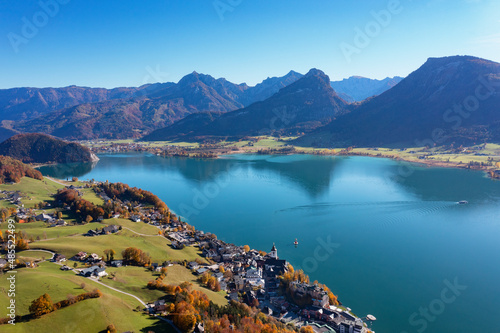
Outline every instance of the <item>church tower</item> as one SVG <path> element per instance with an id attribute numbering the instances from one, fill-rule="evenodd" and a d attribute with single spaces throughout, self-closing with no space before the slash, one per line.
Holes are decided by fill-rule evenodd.
<path id="1" fill-rule="evenodd" d="M 271 258 L 278 259 L 277 249 L 276 248 L 274 243 L 273 242 L 273 246 L 271 250 L 268 255 Z"/>

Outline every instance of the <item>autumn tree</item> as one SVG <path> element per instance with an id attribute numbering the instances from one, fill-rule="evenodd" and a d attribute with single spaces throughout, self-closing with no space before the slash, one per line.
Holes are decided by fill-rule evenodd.
<path id="1" fill-rule="evenodd" d="M 54 306 L 52 301 L 50 297 L 51 296 L 46 293 L 41 296 L 32 302 L 29 308 L 30 313 L 34 315 L 35 317 L 39 317 L 43 315 L 51 312 L 54 310 Z"/>
<path id="2" fill-rule="evenodd" d="M 133 247 L 129 247 L 122 251 L 122 256 L 124 260 L 132 264 L 134 264 L 140 266 L 149 266 L 151 263 L 151 259 L 149 255 L 141 250 Z"/>
<path id="3" fill-rule="evenodd" d="M 312 327 L 310 326 L 303 326 L 299 331 L 299 333 L 314 333 L 314 331 Z"/>
<path id="4" fill-rule="evenodd" d="M 108 325 L 106 329 L 107 333 L 117 333 L 117 331 L 114 325 L 113 324 L 109 324 L 111 325 Z"/>
<path id="5" fill-rule="evenodd" d="M 114 257 L 116 253 L 113 249 L 107 249 L 103 251 L 105 256 L 106 256 L 106 261 L 113 261 L 114 259 Z"/>
<path id="6" fill-rule="evenodd" d="M 27 240 L 22 238 L 18 238 L 16 241 L 16 250 L 20 251 L 24 250 L 28 250 L 29 248 L 29 244 Z"/>

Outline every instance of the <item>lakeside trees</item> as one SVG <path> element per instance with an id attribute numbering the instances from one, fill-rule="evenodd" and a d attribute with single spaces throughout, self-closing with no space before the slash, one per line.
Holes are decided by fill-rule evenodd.
<path id="1" fill-rule="evenodd" d="M 121 183 L 103 183 L 102 186 L 103 191 L 111 198 L 117 198 L 123 201 L 127 200 L 130 201 L 136 201 L 142 203 L 148 203 L 154 206 L 158 210 L 162 213 L 167 213 L 169 210 L 166 204 L 158 197 L 151 192 L 134 187 L 130 187 L 129 185 Z"/>
<path id="2" fill-rule="evenodd" d="M 281 279 L 280 288 L 284 295 L 291 300 L 296 304 L 300 306 L 312 305 L 312 298 L 308 295 L 304 295 L 299 297 L 293 292 L 292 288 L 292 284 L 295 282 L 310 284 L 310 280 L 309 276 L 305 274 L 302 270 L 294 270 L 293 266 L 289 264 L 288 271 L 281 275 Z M 338 298 L 325 284 L 321 284 L 317 281 L 313 281 L 313 285 L 317 286 L 322 289 L 326 292 L 328 296 L 328 300 L 330 305 L 339 305 Z"/>

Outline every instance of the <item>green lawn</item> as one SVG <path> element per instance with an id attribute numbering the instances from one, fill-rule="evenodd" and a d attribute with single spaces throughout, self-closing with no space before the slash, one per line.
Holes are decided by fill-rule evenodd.
<path id="1" fill-rule="evenodd" d="M 284 143 L 279 141 L 277 138 L 271 137 L 261 137 L 260 140 L 254 143 L 254 147 L 263 148 L 277 148 L 281 147 L 285 145 Z"/>
<path id="2" fill-rule="evenodd" d="M 167 141 L 163 142 L 158 142 L 159 144 L 164 145 L 175 146 L 187 148 L 197 148 L 201 145 L 197 142 L 178 142 Z"/>
<path id="3" fill-rule="evenodd" d="M 130 231 L 124 229 L 115 234 L 90 237 L 82 236 L 62 237 L 51 240 L 37 242 L 30 244 L 30 249 L 38 248 L 47 249 L 64 254 L 68 258 L 83 250 L 88 253 L 96 253 L 101 255 L 105 249 L 114 249 L 117 254 L 116 259 L 121 258 L 121 252 L 128 247 L 136 247 L 150 254 L 153 261 L 162 262 L 166 260 L 186 260 L 191 261 L 201 257 L 197 248 L 191 247 L 187 247 L 181 250 L 174 250 L 168 245 L 172 242 L 161 236 L 156 236 L 146 237 L 137 235 Z"/>
<path id="4" fill-rule="evenodd" d="M 78 189 L 83 192 L 83 197 L 84 199 L 93 203 L 97 205 L 102 205 L 104 204 L 104 200 L 98 196 L 97 195 L 92 188 L 85 188 L 81 189 Z"/>
<path id="5" fill-rule="evenodd" d="M 26 197 L 21 200 L 24 205 L 28 208 L 32 208 L 34 204 L 41 201 L 45 201 L 52 202 L 53 198 L 52 199 L 51 195 L 56 193 L 58 189 L 63 188 L 63 186 L 47 179 L 41 180 L 41 181 L 26 177 L 23 177 L 19 183 L 9 185 L 5 184 L 0 185 L 0 190 L 15 191 L 19 191 L 23 193 Z"/>
<path id="6" fill-rule="evenodd" d="M 221 305 L 227 304 L 227 299 L 225 299 L 226 293 L 222 291 L 218 292 L 214 292 L 206 288 L 199 285 L 196 281 L 197 277 L 187 268 L 183 266 L 179 265 L 175 265 L 167 268 L 167 275 L 165 279 L 164 278 L 164 283 L 169 284 L 178 285 L 186 281 L 193 283 L 193 289 L 199 290 L 203 292 L 215 303 Z"/>
<path id="7" fill-rule="evenodd" d="M 487 144 L 485 149 L 477 152 L 488 155 L 486 156 L 478 156 L 473 153 L 452 153 L 440 147 L 430 149 L 426 149 L 422 147 L 407 148 L 403 150 L 398 149 L 382 148 L 372 149 L 374 148 L 355 148 L 352 152 L 363 154 L 375 155 L 380 154 L 395 158 L 399 158 L 411 161 L 419 162 L 418 156 L 426 156 L 426 159 L 431 160 L 446 162 L 457 164 L 461 162 L 463 164 L 467 164 L 470 162 L 488 162 L 488 158 L 491 156 L 495 162 L 500 162 L 500 156 L 498 156 L 500 152 L 499 145 Z M 411 151 L 415 153 L 410 153 Z"/>
<path id="8" fill-rule="evenodd" d="M 76 295 L 97 288 L 103 292 L 103 298 L 85 300 L 66 308 L 59 310 L 27 323 L 19 323 L 15 326 L 7 325 L 1 326 L 1 332 L 35 332 L 39 333 L 66 332 L 99 332 L 103 330 L 110 324 L 114 324 L 120 333 L 128 330 L 136 332 L 147 332 L 151 330 L 158 332 L 173 332 L 172 328 L 164 323 L 133 310 L 141 303 L 129 296 L 113 291 L 90 280 L 76 275 L 71 271 L 61 271 L 56 264 L 45 262 L 35 269 L 19 269 L 17 274 L 16 293 L 16 299 L 17 313 L 22 315 L 28 313 L 28 307 L 32 300 L 45 293 L 49 294 L 54 302 L 64 299 L 70 294 Z M 0 307 L 5 308 L 9 300 L 7 296 L 7 280 L 3 278 L 0 281 Z M 85 289 L 81 289 L 80 284 L 85 282 Z"/>
<path id="9" fill-rule="evenodd" d="M 90 229 L 101 228 L 107 225 L 95 222 L 83 225 L 72 225 L 57 227 L 48 227 L 46 223 L 40 221 L 30 223 L 16 224 L 16 230 L 19 231 L 21 230 L 25 232 L 30 236 L 36 239 L 36 237 L 40 237 L 41 243 L 45 242 L 45 235 L 47 239 L 71 236 L 77 235 L 81 235 L 85 233 Z M 0 223 L 0 229 L 4 230 L 7 229 L 7 222 L 2 222 L 4 223 Z"/>
<path id="10" fill-rule="evenodd" d="M 18 259 L 22 262 L 33 261 L 38 260 L 49 259 L 52 257 L 49 253 L 41 251 L 33 250 L 27 250 L 25 251 L 21 251 L 16 254 L 17 258 Z"/>
<path id="11" fill-rule="evenodd" d="M 103 221 L 103 223 L 111 225 L 120 225 L 120 226 L 128 228 L 138 233 L 146 235 L 158 235 L 159 229 L 156 227 L 152 225 L 142 222 L 134 222 L 128 219 L 118 218 L 116 219 L 107 219 Z"/>
<path id="12" fill-rule="evenodd" d="M 102 282 L 115 288 L 128 292 L 137 296 L 146 302 L 157 299 L 165 295 L 163 292 L 156 290 L 150 290 L 146 288 L 147 283 L 157 277 L 160 273 L 154 273 L 144 268 L 128 266 L 126 267 L 115 268 L 111 267 L 107 269 L 109 276 L 102 279 Z M 214 292 L 204 287 L 200 286 L 196 279 L 197 277 L 188 269 L 180 265 L 175 265 L 167 268 L 167 275 L 163 282 L 169 284 L 178 285 L 186 281 L 193 283 L 193 288 L 204 292 L 215 304 L 224 305 L 228 302 L 225 298 L 226 292 Z M 111 273 L 115 273 L 114 278 Z"/>
<path id="13" fill-rule="evenodd" d="M 160 298 L 165 295 L 163 292 L 156 290 L 150 290 L 146 287 L 148 282 L 155 279 L 160 274 L 155 272 L 155 276 L 149 269 L 142 267 L 129 266 L 125 267 L 124 266 L 119 268 L 111 267 L 107 268 L 108 277 L 102 278 L 101 282 L 118 289 L 132 294 L 138 297 L 146 303 Z M 111 276 L 113 272 L 115 276 Z"/>

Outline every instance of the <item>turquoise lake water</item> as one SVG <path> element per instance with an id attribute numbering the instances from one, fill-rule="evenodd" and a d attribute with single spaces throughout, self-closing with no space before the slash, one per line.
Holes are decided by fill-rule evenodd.
<path id="1" fill-rule="evenodd" d="M 76 176 L 80 178 L 122 182 L 151 191 L 159 196 L 177 213 L 184 216 L 198 229 L 215 233 L 222 240 L 266 251 L 275 243 L 280 257 L 301 268 L 315 280 L 327 284 L 343 303 L 359 316 L 374 315 L 379 319 L 372 327 L 377 333 L 384 332 L 499 332 L 500 298 L 500 182 L 490 180 L 481 172 L 465 170 L 421 167 L 386 159 L 362 157 L 232 155 L 217 159 L 164 158 L 142 153 L 103 155 L 95 166 L 88 164 L 61 165 L 41 168 L 42 173 L 62 178 Z M 468 200 L 468 205 L 458 205 L 459 200 Z M 296 237 L 299 242 L 297 249 L 292 245 Z"/>

